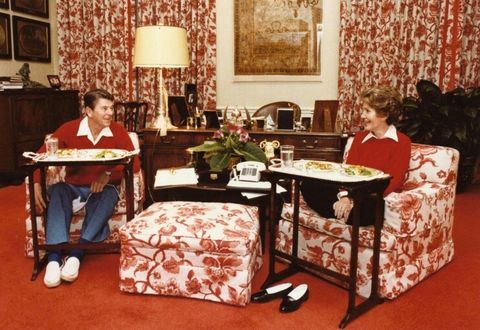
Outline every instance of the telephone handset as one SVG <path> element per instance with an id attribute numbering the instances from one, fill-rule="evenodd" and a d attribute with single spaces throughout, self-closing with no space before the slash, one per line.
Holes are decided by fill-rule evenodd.
<path id="1" fill-rule="evenodd" d="M 247 181 L 256 182 L 260 181 L 261 171 L 266 170 L 265 164 L 255 161 L 245 161 L 247 162 L 242 162 L 235 165 L 232 171 L 232 175 L 234 179 L 241 181 Z M 237 171 L 240 172 L 238 175 Z"/>

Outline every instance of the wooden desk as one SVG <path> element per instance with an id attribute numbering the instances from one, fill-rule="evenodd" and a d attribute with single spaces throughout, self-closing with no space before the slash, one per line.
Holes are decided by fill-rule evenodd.
<path id="1" fill-rule="evenodd" d="M 378 295 L 379 281 L 378 275 L 379 271 L 380 241 L 384 210 L 383 193 L 390 180 L 389 176 L 370 181 L 350 182 L 337 182 L 291 174 L 270 171 L 266 171 L 262 173 L 272 184 L 270 195 L 270 214 L 269 233 L 270 237 L 269 248 L 269 274 L 262 287 L 266 288 L 272 284 L 294 274 L 299 271 L 311 269 L 348 283 L 349 296 L 347 312 L 338 327 L 343 328 L 351 321 L 358 317 L 383 301 Z M 352 209 L 353 217 L 351 240 L 350 271 L 349 276 L 334 272 L 298 257 L 299 207 L 299 197 L 300 185 L 301 181 L 314 181 L 319 187 L 328 186 L 337 189 L 341 187 L 349 192 L 349 197 L 353 199 L 355 207 Z M 359 206 L 365 197 L 373 194 L 376 199 L 372 272 L 372 280 L 371 293 L 369 298 L 357 305 L 355 301 L 356 295 L 356 282 L 357 276 L 360 210 Z M 277 220 L 274 213 L 275 205 L 276 184 L 279 179 L 295 180 L 293 200 L 294 205 L 293 218 L 293 232 L 292 255 L 276 250 L 275 245 Z M 277 256 L 290 261 L 290 265 L 284 270 L 277 273 L 275 269 L 275 260 Z"/>
<path id="2" fill-rule="evenodd" d="M 118 160 L 102 160 L 80 161 L 70 161 L 60 160 L 50 161 L 28 162 L 23 165 L 28 174 L 29 183 L 30 211 L 30 216 L 32 227 L 32 235 L 34 259 L 34 267 L 31 279 L 33 282 L 46 264 L 47 259 L 47 255 L 40 259 L 39 250 L 64 249 L 70 250 L 74 248 L 89 249 L 118 248 L 120 243 L 98 243 L 76 244 L 65 243 L 53 245 L 45 244 L 38 244 L 38 234 L 36 216 L 37 218 L 34 185 L 34 171 L 40 169 L 41 178 L 42 194 L 46 202 L 46 181 L 45 168 L 49 166 L 64 166 L 62 165 L 75 166 L 104 165 L 124 165 L 124 174 L 126 195 L 125 197 L 126 203 L 127 221 L 130 221 L 134 216 L 133 173 L 133 156 L 129 156 Z M 44 221 L 46 230 L 46 209 L 43 213 Z"/>
<path id="3" fill-rule="evenodd" d="M 205 140 L 211 139 L 216 129 L 185 129 L 181 128 L 168 131 L 167 135 L 163 137 L 159 136 L 156 129 L 149 128 L 144 130 L 144 142 L 142 148 L 142 165 L 144 169 L 146 186 L 146 205 L 152 204 L 153 187 L 156 171 L 158 169 L 183 166 L 190 161 L 189 156 L 186 151 L 187 148 L 202 144 Z M 258 143 L 266 139 L 269 141 L 277 140 L 282 144 L 289 144 L 295 146 L 295 159 L 305 158 L 317 160 L 323 160 L 340 162 L 342 158 L 342 154 L 345 140 L 340 134 L 332 133 L 308 132 L 272 131 L 254 130 L 249 132 L 252 141 Z"/>

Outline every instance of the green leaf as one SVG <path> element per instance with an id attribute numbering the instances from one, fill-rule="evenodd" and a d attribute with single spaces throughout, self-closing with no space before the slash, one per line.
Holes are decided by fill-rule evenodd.
<path id="1" fill-rule="evenodd" d="M 209 163 L 211 170 L 216 171 L 221 171 L 227 167 L 230 161 L 231 156 L 229 152 L 226 152 L 222 153 L 218 153 L 214 155 L 210 158 Z"/>
<path id="2" fill-rule="evenodd" d="M 209 141 L 207 144 L 207 142 L 201 145 L 189 148 L 188 149 L 189 151 L 198 152 L 221 152 L 225 150 L 225 148 L 221 143 L 217 142 L 213 142 Z"/>
<path id="3" fill-rule="evenodd" d="M 248 161 L 252 160 L 253 161 L 258 161 L 263 163 L 267 163 L 267 159 L 263 150 L 258 147 L 259 146 L 252 142 L 246 142 L 245 145 L 243 149 L 234 150 L 238 153 L 239 153 Z"/>

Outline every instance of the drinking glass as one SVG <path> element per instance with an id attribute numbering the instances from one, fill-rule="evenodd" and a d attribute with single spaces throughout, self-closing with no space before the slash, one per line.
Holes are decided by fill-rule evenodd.
<path id="1" fill-rule="evenodd" d="M 283 145 L 281 146 L 280 147 L 280 154 L 281 166 L 284 167 L 293 167 L 294 151 L 294 146 L 292 145 Z"/>
<path id="2" fill-rule="evenodd" d="M 55 158 L 58 150 L 58 138 L 53 136 L 52 134 L 47 134 L 45 138 L 46 152 L 49 158 Z"/>

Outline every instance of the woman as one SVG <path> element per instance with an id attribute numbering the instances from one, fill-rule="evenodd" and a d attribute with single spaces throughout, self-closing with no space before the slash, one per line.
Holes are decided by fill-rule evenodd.
<path id="1" fill-rule="evenodd" d="M 349 151 L 346 164 L 361 165 L 377 169 L 387 173 L 392 177 L 390 183 L 384 192 L 384 196 L 401 188 L 403 184 L 409 163 L 411 151 L 411 141 L 407 136 L 397 130 L 393 124 L 398 120 L 401 108 L 401 95 L 393 89 L 388 87 L 373 87 L 361 92 L 362 106 L 361 118 L 365 130 L 356 134 Z M 346 191 L 337 191 L 327 190 L 319 191 L 314 182 L 303 182 L 301 189 L 302 195 L 309 206 L 323 216 L 329 218 L 334 217 L 341 219 L 348 220 L 347 223 L 351 224 L 350 212 L 353 207 L 353 203 Z M 361 225 L 369 225 L 374 223 L 374 199 L 366 198 L 360 207 Z"/>

